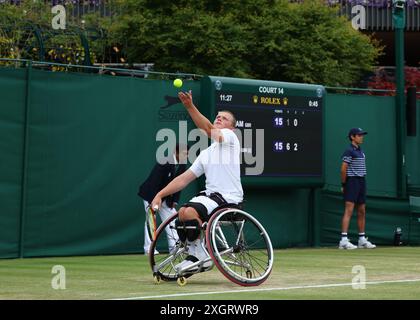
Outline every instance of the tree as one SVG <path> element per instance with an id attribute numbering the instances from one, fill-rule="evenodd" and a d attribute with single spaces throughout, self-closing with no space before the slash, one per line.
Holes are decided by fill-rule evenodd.
<path id="1" fill-rule="evenodd" d="M 357 82 L 365 72 L 371 71 L 381 51 L 378 43 L 352 28 L 350 22 L 343 17 L 339 17 L 335 9 L 325 6 L 321 1 L 305 1 L 304 3 L 296 4 L 282 3 L 273 10 L 270 18 L 271 24 L 264 27 L 267 31 L 258 36 L 265 40 L 260 43 L 263 49 L 258 51 L 258 56 L 254 57 L 259 68 L 255 69 L 257 77 L 263 77 L 266 73 L 268 78 L 273 79 L 309 83 L 320 83 L 331 86 L 348 86 Z M 258 21 L 256 25 L 263 25 L 264 21 Z M 271 63 L 270 69 L 265 67 Z M 276 16 L 282 18 L 276 20 Z"/>
<path id="2" fill-rule="evenodd" d="M 350 22 L 338 15 L 336 9 L 326 6 L 322 0 L 312 0 L 297 4 L 282 0 L 248 0 L 240 1 L 180 0 L 175 2 L 168 0 L 119 0 L 123 8 L 118 19 L 104 19 L 102 25 L 108 32 L 110 45 L 122 46 L 130 62 L 154 62 L 155 69 L 170 72 L 183 72 L 224 76 L 243 77 L 322 84 L 333 86 L 348 86 L 357 82 L 365 72 L 370 71 L 382 49 L 377 42 L 353 29 Z"/>

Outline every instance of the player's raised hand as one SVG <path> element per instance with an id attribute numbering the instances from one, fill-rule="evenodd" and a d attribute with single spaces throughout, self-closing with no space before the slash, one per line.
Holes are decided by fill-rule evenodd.
<path id="1" fill-rule="evenodd" d="M 178 96 L 181 101 L 186 108 L 189 108 L 193 106 L 192 90 L 191 92 L 191 90 L 188 92 L 184 92 L 180 91 L 178 94 Z"/>

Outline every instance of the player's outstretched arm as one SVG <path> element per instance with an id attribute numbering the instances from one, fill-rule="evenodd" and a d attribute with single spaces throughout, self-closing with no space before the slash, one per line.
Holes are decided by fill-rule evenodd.
<path id="1" fill-rule="evenodd" d="M 178 95 L 181 101 L 187 110 L 193 121 L 197 127 L 203 130 L 208 137 L 219 142 L 223 142 L 223 136 L 220 129 L 215 128 L 213 124 L 203 115 L 202 115 L 193 102 L 191 89 L 189 92 L 179 92 Z"/>
<path id="2" fill-rule="evenodd" d="M 173 180 L 163 189 L 156 195 L 151 204 L 152 208 L 155 208 L 156 206 L 160 208 L 162 200 L 162 199 L 183 189 L 192 181 L 196 179 L 196 177 L 191 170 L 187 170 L 182 174 L 177 177 Z"/>

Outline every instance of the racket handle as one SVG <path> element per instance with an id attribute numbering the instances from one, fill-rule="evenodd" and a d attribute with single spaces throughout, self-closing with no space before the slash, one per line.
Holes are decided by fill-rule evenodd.
<path id="1" fill-rule="evenodd" d="M 159 209 L 158 205 L 155 205 L 153 208 L 154 211 L 157 211 Z"/>

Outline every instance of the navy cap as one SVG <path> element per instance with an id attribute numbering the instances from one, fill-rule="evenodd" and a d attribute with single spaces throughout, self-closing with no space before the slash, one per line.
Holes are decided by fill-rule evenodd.
<path id="1" fill-rule="evenodd" d="M 353 128 L 351 129 L 350 130 L 348 134 L 349 139 L 351 137 L 349 136 L 356 135 L 365 135 L 368 133 L 361 128 Z"/>

